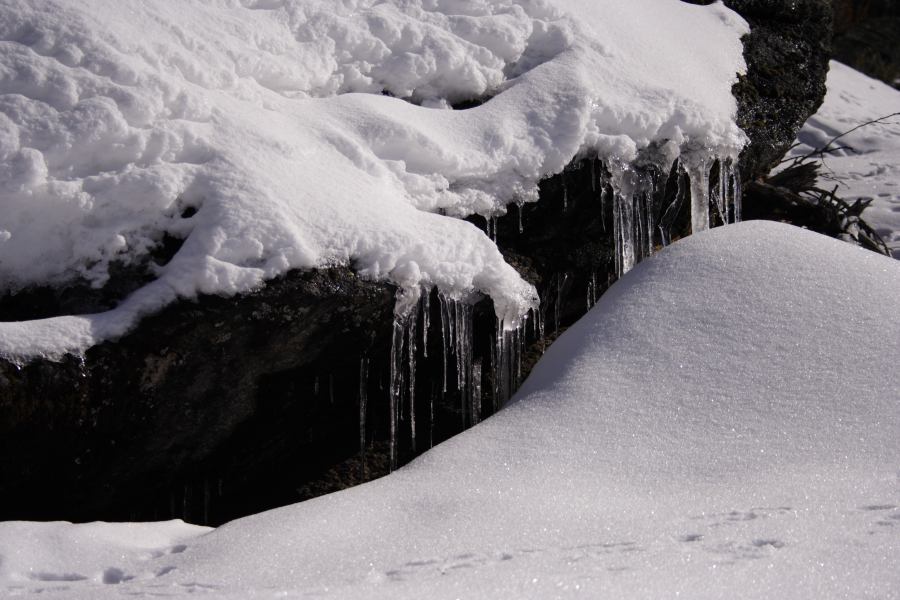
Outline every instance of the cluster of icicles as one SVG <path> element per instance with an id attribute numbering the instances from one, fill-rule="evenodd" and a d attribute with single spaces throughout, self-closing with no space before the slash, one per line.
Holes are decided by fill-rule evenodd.
<path id="1" fill-rule="evenodd" d="M 606 215 L 606 203 L 612 201 L 613 225 L 617 276 L 621 277 L 644 258 L 650 256 L 658 246 L 668 246 L 672 241 L 672 228 L 687 194 L 685 179 L 689 180 L 691 224 L 692 233 L 709 229 L 712 215 L 709 207 L 714 207 L 716 220 L 721 223 L 732 223 L 741 221 L 741 198 L 740 177 L 734 159 L 718 159 L 704 153 L 679 159 L 674 166 L 674 173 L 677 183 L 677 192 L 669 205 L 659 208 L 655 206 L 654 199 L 665 187 L 670 173 L 653 165 L 642 168 L 612 162 L 598 174 L 592 161 L 592 190 L 597 194 L 598 187 L 602 214 Z M 718 181 L 711 185 L 710 172 L 718 173 Z"/>
<path id="2" fill-rule="evenodd" d="M 733 223 L 741 220 L 740 178 L 734 159 L 720 159 L 703 154 L 679 159 L 673 166 L 678 186 L 674 198 L 662 211 L 654 207 L 654 199 L 666 186 L 670 172 L 651 165 L 642 167 L 609 161 L 599 170 L 591 160 L 592 191 L 596 194 L 602 216 L 607 214 L 607 203 L 612 202 L 612 232 L 615 242 L 616 274 L 621 276 L 658 248 L 672 243 L 671 229 L 689 190 L 692 233 L 708 229 L 715 209 L 717 223 Z M 417 348 L 420 341 L 426 358 L 431 315 L 430 290 L 421 290 L 415 303 L 403 302 L 395 312 L 390 360 L 390 469 L 397 469 L 399 424 L 404 408 L 410 423 L 412 454 L 417 454 L 415 401 Z M 443 365 L 443 393 L 454 386 L 460 397 L 463 426 L 474 426 L 482 420 L 482 403 L 485 397 L 483 361 L 474 354 L 473 302 L 461 300 L 439 291 Z M 540 307 L 536 305 L 514 325 L 497 320 L 490 366 L 492 413 L 500 409 L 522 383 L 522 361 L 527 342 L 544 339 L 544 321 Z M 366 387 L 368 360 L 364 359 L 361 365 L 360 382 L 360 448 L 365 449 Z M 587 287 L 587 310 L 598 300 L 598 287 L 592 275 Z M 496 218 L 488 218 L 488 233 L 496 241 Z M 448 381 L 448 361 L 455 361 L 456 381 Z M 718 181 L 711 185 L 710 172 L 718 173 Z M 569 200 L 564 189 L 564 211 Z M 518 230 L 522 231 L 520 205 Z M 429 419 L 434 417 L 433 399 Z M 555 298 L 558 312 L 561 299 Z"/>
<path id="3" fill-rule="evenodd" d="M 463 428 L 478 424 L 482 419 L 485 374 L 483 360 L 474 356 L 474 306 L 471 302 L 455 299 L 438 291 L 440 321 L 439 326 L 443 356 L 443 377 L 441 388 L 443 395 L 455 390 L 459 393 L 461 424 Z M 390 469 L 395 470 L 398 462 L 398 436 L 401 413 L 405 407 L 411 437 L 410 446 L 413 456 L 418 452 L 416 402 L 416 360 L 420 342 L 424 358 L 428 358 L 428 337 L 431 326 L 431 292 L 425 289 L 411 310 L 395 315 L 390 360 L 389 408 L 390 456 Z M 543 338 L 543 322 L 537 309 L 532 309 L 522 320 L 519 326 L 507 329 L 501 321 L 497 323 L 492 355 L 489 359 L 489 379 L 492 383 L 492 412 L 496 412 L 520 385 L 522 376 L 522 358 L 525 351 L 527 324 L 533 323 L 533 339 Z M 360 369 L 360 447 L 364 452 L 366 441 L 368 359 L 363 358 Z M 434 399 L 432 394 L 427 418 L 433 420 L 435 412 Z M 451 376 L 455 372 L 455 382 Z"/>

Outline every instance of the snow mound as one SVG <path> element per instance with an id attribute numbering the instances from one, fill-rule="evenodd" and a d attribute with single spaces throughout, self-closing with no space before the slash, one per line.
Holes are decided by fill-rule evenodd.
<path id="1" fill-rule="evenodd" d="M 736 107 L 729 88 L 743 65 L 740 37 L 747 24 L 720 4 L 701 8 L 674 0 L 527 0 L 339 0 L 184 0 L 177 3 L 139 0 L 0 0 L 0 289 L 14 291 L 30 285 L 82 279 L 100 287 L 108 280 L 110 263 L 140 263 L 166 235 L 186 240 L 171 262 L 154 268 L 159 277 L 109 313 L 0 325 L 0 356 L 21 357 L 79 352 L 100 340 L 121 336 L 138 318 L 180 297 L 245 292 L 290 269 L 352 263 L 364 277 L 391 280 L 413 297 L 422 286 L 436 285 L 450 297 L 490 294 L 502 321 L 513 325 L 535 302 L 535 294 L 481 231 L 458 217 L 503 214 L 508 203 L 535 201 L 538 180 L 559 171 L 578 154 L 596 154 L 627 166 L 649 150 L 669 163 L 680 154 L 734 158 L 746 139 L 733 122 Z M 453 102 L 490 98 L 470 110 L 445 110 Z"/>
<path id="2" fill-rule="evenodd" d="M 819 183 L 820 187 L 831 189 L 838 185 L 837 195 L 851 201 L 861 198 L 873 200 L 862 216 L 879 234 L 891 249 L 895 258 L 900 258 L 900 115 L 881 122 L 865 126 L 842 138 L 834 145 L 845 148 L 826 155 Z M 815 115 L 810 118 L 798 134 L 798 145 L 788 156 L 802 156 L 815 149 L 824 147 L 831 139 L 867 122 L 900 112 L 900 91 L 833 60 L 827 80 L 827 93 L 823 104 Z"/>
<path id="3" fill-rule="evenodd" d="M 774 598 L 893 598 L 900 587 L 897 553 L 900 537 L 900 375 L 895 363 L 900 352 L 900 263 L 816 234 L 771 222 L 752 222 L 702 233 L 678 242 L 637 266 L 604 295 L 596 307 L 550 348 L 512 404 L 490 419 L 432 450 L 390 476 L 350 490 L 236 521 L 184 543 L 184 552 L 148 558 L 142 549 L 109 558 L 106 540 L 91 540 L 73 525 L 0 524 L 0 585 L 25 592 L 45 585 L 27 579 L 50 563 L 56 571 L 82 574 L 84 581 L 61 583 L 48 597 L 101 599 L 134 593 L 164 593 L 182 597 L 203 590 L 218 598 L 308 597 L 341 598 Z M 96 583 L 111 566 L 134 577 L 115 590 Z M 60 561 L 56 549 L 59 540 L 78 540 L 80 552 Z M 870 343 L 877 332 L 888 342 L 879 348 Z"/>

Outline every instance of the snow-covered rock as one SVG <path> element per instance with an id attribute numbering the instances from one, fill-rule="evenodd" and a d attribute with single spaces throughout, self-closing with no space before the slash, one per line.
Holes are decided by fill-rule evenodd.
<path id="1" fill-rule="evenodd" d="M 511 326 L 536 302 L 534 291 L 504 260 L 491 240 L 456 216 L 502 214 L 509 203 L 534 201 L 537 181 L 560 170 L 578 154 L 600 155 L 625 167 L 653 145 L 653 156 L 670 164 L 676 155 L 735 157 L 746 139 L 734 122 L 736 105 L 729 90 L 743 64 L 740 37 L 747 24 L 722 4 L 700 7 L 676 1 L 496 0 L 416 0 L 411 2 L 195 0 L 189 2 L 4 0 L 0 4 L 0 202 L 0 284 L 6 290 L 79 278 L 103 286 L 112 262 L 139 263 L 166 234 L 186 241 L 153 281 L 109 313 L 63 317 L 23 324 L 0 324 L 0 354 L 10 357 L 59 356 L 123 334 L 142 316 L 184 296 L 243 293 L 290 269 L 352 263 L 362 275 L 399 284 L 411 302 L 422 285 L 436 285 L 454 297 L 479 292 L 493 297 L 498 316 Z M 471 110 L 444 110 L 450 102 L 493 97 Z"/>
<path id="2" fill-rule="evenodd" d="M 777 223 L 750 222 L 690 236 L 640 264 L 615 285 L 589 314 L 551 347 L 511 406 L 489 420 L 429 452 L 389 477 L 340 493 L 235 521 L 215 530 L 190 532 L 173 524 L 141 525 L 0 524 L 0 583 L 8 595 L 43 590 L 43 597 L 104 599 L 134 593 L 184 596 L 202 591 L 215 598 L 323 597 L 328 598 L 661 598 L 893 598 L 900 585 L 896 551 L 900 542 L 900 373 L 895 366 L 900 347 L 900 263 L 825 237 Z M 875 334 L 886 342 L 872 348 Z"/>

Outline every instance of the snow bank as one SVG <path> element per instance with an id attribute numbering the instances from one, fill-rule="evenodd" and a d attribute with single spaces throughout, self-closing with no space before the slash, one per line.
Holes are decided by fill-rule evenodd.
<path id="1" fill-rule="evenodd" d="M 883 122 L 866 126 L 840 139 L 835 145 L 848 147 L 830 154 L 825 158 L 819 185 L 827 190 L 838 186 L 837 195 L 851 201 L 860 198 L 872 199 L 871 203 L 862 216 L 882 237 L 892 250 L 895 258 L 900 258 L 900 117 L 894 117 Z M 827 84 L 827 95 L 821 108 L 804 126 L 798 135 L 799 146 L 791 152 L 790 156 L 799 156 L 826 145 L 831 139 L 864 123 L 900 112 L 900 91 L 888 86 L 836 61 L 831 61 Z"/>
<path id="2" fill-rule="evenodd" d="M 439 446 L 388 477 L 342 492 L 236 521 L 183 544 L 180 554 L 134 549 L 111 557 L 105 540 L 89 539 L 89 530 L 66 524 L 0 524 L 0 584 L 11 593 L 44 590 L 46 597 L 103 599 L 136 593 L 181 596 L 204 590 L 215 598 L 599 598 L 895 598 L 900 585 L 897 565 L 900 529 L 900 375 L 895 363 L 900 352 L 900 263 L 822 236 L 776 223 L 754 222 L 712 230 L 682 240 L 641 264 L 614 285 L 593 310 L 550 348 L 512 404 L 494 417 Z M 98 584 L 110 567 L 134 578 L 117 587 Z M 71 573 L 85 580 L 48 583 L 35 573 Z M 60 559 L 59 544 L 78 544 L 79 552 Z M 877 332 L 888 343 L 872 347 Z"/>
<path id="3" fill-rule="evenodd" d="M 537 181 L 562 169 L 576 154 L 597 154 L 626 168 L 644 153 L 669 164 L 678 155 L 734 157 L 745 139 L 733 121 L 736 108 L 729 88 L 743 65 L 740 37 L 747 24 L 720 4 L 701 8 L 674 0 L 406 0 L 190 0 L 171 2 L 136 0 L 0 0 L 0 290 L 81 279 L 102 287 L 112 262 L 140 263 L 166 234 L 186 240 L 172 261 L 156 269 L 159 278 L 109 313 L 0 325 L 0 355 L 16 358 L 82 351 L 94 343 L 123 334 L 139 317 L 183 296 L 245 292 L 290 269 L 352 263 L 363 276 L 396 282 L 411 300 L 422 286 L 436 285 L 452 298 L 479 292 L 493 297 L 500 318 L 513 325 L 535 302 L 535 294 L 481 231 L 457 217 L 504 214 L 508 203 L 535 201 Z M 451 102 L 493 97 L 470 110 L 446 110 Z"/>

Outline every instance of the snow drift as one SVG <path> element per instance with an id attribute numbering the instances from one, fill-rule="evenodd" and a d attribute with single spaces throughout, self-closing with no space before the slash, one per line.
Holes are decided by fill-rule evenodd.
<path id="1" fill-rule="evenodd" d="M 538 180 L 563 169 L 576 155 L 600 155 L 622 176 L 638 162 L 654 161 L 667 169 L 680 154 L 701 178 L 714 158 L 733 159 L 746 139 L 733 122 L 736 106 L 729 89 L 743 65 L 740 37 L 747 24 L 720 4 L 702 7 L 671 0 L 527 0 L 416 0 L 400 2 L 365 0 L 193 0 L 174 3 L 137 0 L 0 0 L 0 288 L 14 291 L 30 285 L 83 280 L 100 287 L 108 280 L 110 263 L 140 264 L 165 235 L 186 240 L 170 263 L 154 267 L 158 277 L 109 313 L 0 325 L 0 354 L 11 358 L 79 352 L 98 341 L 122 335 L 139 317 L 181 297 L 244 292 L 290 269 L 352 263 L 361 275 L 398 283 L 408 306 L 422 287 L 435 285 L 455 299 L 477 292 L 492 296 L 500 319 L 511 327 L 535 304 L 535 294 L 482 232 L 458 217 L 503 214 L 508 204 L 535 201 Z M 489 99 L 469 110 L 448 110 L 452 102 Z"/>
<path id="2" fill-rule="evenodd" d="M 637 266 L 603 296 L 597 306 L 549 349 L 511 405 L 497 415 L 427 453 L 390 476 L 350 490 L 232 522 L 208 533 L 173 524 L 143 525 L 0 524 L 0 584 L 11 594 L 43 589 L 46 597 L 103 599 L 134 593 L 184 595 L 203 590 L 218 598 L 401 598 L 894 598 L 900 585 L 897 563 L 900 534 L 900 371 L 895 366 L 900 349 L 900 262 L 821 236 L 778 223 L 754 222 L 711 230 L 678 242 Z M 169 535 L 171 545 L 146 549 Z M 111 572 L 119 586 L 102 585 Z M 887 343 L 873 346 L 876 335 Z"/>

